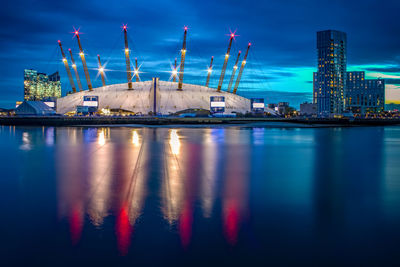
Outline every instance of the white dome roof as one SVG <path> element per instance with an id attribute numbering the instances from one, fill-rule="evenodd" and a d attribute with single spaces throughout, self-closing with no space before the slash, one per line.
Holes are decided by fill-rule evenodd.
<path id="1" fill-rule="evenodd" d="M 98 96 L 99 100 L 99 109 L 105 108 L 114 109 L 121 109 L 144 114 L 153 111 L 154 95 L 152 80 L 143 82 L 132 82 L 133 90 L 128 90 L 128 84 L 124 83 L 95 88 L 91 91 L 83 91 L 68 95 L 57 100 L 57 112 L 63 114 L 76 110 L 76 106 L 83 105 L 83 96 Z M 235 94 L 229 93 L 223 91 L 219 93 L 215 89 L 191 84 L 183 84 L 183 91 L 177 91 L 178 83 L 174 82 L 158 81 L 157 99 L 156 104 L 158 113 L 167 114 L 187 109 L 198 108 L 210 110 L 210 96 L 225 96 L 225 113 L 230 113 L 233 111 L 244 113 L 250 111 L 250 100 Z"/>

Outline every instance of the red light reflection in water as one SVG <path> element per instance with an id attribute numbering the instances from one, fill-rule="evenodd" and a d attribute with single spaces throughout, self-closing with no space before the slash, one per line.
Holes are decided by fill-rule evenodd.
<path id="1" fill-rule="evenodd" d="M 248 202 L 248 185 L 249 163 L 250 155 L 248 147 L 243 145 L 233 145 L 226 152 L 227 160 L 230 164 L 225 165 L 225 186 L 223 196 L 223 229 L 226 240 L 231 245 L 235 245 L 238 241 L 239 233 L 241 225 L 245 219 Z M 227 137 L 240 144 L 247 136 L 238 135 L 232 135 Z"/>
<path id="2" fill-rule="evenodd" d="M 71 237 L 71 241 L 73 245 L 76 245 L 79 241 L 81 237 L 83 225 L 83 214 L 81 205 L 75 205 L 69 217 L 69 221 Z"/>
<path id="3" fill-rule="evenodd" d="M 190 203 L 186 203 L 180 218 L 179 226 L 179 230 L 182 244 L 184 248 L 187 248 L 190 243 L 192 232 L 193 216 L 193 212 Z"/>
<path id="4" fill-rule="evenodd" d="M 183 152 L 188 153 L 189 157 L 188 161 L 186 162 L 187 168 L 185 172 L 185 193 L 184 207 L 182 212 L 180 216 L 179 226 L 179 230 L 182 244 L 184 248 L 188 247 L 190 243 L 192 235 L 193 215 L 193 203 L 195 199 L 196 188 L 198 187 L 198 181 L 201 175 L 199 161 L 201 157 L 202 152 L 201 148 L 197 145 L 193 144 L 186 144 L 186 150 Z"/>
<path id="5" fill-rule="evenodd" d="M 224 233 L 227 240 L 229 244 L 233 245 L 236 244 L 238 235 L 239 227 L 239 206 L 236 200 L 230 200 L 225 203 L 224 211 Z"/>
<path id="6" fill-rule="evenodd" d="M 128 252 L 130 245 L 131 239 L 132 227 L 129 220 L 128 210 L 128 206 L 129 205 L 125 204 L 124 205 L 120 210 L 117 216 L 116 223 L 116 234 L 118 246 L 119 251 L 121 255 L 126 255 Z"/>

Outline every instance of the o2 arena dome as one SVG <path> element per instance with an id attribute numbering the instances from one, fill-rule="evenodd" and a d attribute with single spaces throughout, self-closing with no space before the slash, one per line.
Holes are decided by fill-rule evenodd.
<path id="1" fill-rule="evenodd" d="M 57 100 L 57 112 L 63 114 L 75 111 L 77 106 L 83 106 L 85 97 L 94 96 L 98 98 L 98 109 L 118 109 L 138 113 L 146 114 L 150 113 L 171 114 L 188 109 L 201 109 L 210 110 L 210 101 L 211 97 L 224 97 L 225 105 L 225 113 L 239 112 L 244 113 L 250 111 L 250 100 L 235 94 L 224 91 L 218 92 L 214 89 L 208 87 L 183 83 L 182 90 L 177 90 L 178 86 L 178 82 L 173 82 L 159 81 L 156 77 L 152 81 L 136 82 L 132 83 L 132 89 L 128 89 L 128 83 L 110 85 L 96 88 L 91 91 L 83 91 L 68 95 Z"/>
<path id="2" fill-rule="evenodd" d="M 213 57 L 211 57 L 211 61 L 205 86 L 183 83 L 186 49 L 187 28 L 185 26 L 182 47 L 180 54 L 181 61 L 178 66 L 176 58 L 172 72 L 173 82 L 159 80 L 159 78 L 153 78 L 149 81 L 140 81 L 137 57 L 132 71 L 131 59 L 126 25 L 123 26 L 127 83 L 106 85 L 105 71 L 100 59 L 100 55 L 97 55 L 99 73 L 102 83 L 101 87 L 93 88 L 90 77 L 85 55 L 80 38 L 79 31 L 75 30 L 74 36 L 77 40 L 79 49 L 79 55 L 81 59 L 86 81 L 89 89 L 84 91 L 71 48 L 69 52 L 73 71 L 76 77 L 78 89 L 75 85 L 67 59 L 60 40 L 58 42 L 72 90 L 71 94 L 58 99 L 56 104 L 57 114 L 71 114 L 96 113 L 100 111 L 104 113 L 114 111 L 138 114 L 158 114 L 167 115 L 186 112 L 192 110 L 208 110 L 212 113 L 230 114 L 234 113 L 261 112 L 265 111 L 264 99 L 256 98 L 250 100 L 236 94 L 246 62 L 251 43 L 248 44 L 243 60 L 239 63 L 241 52 L 237 55 L 229 80 L 229 85 L 226 91 L 222 90 L 223 83 L 233 41 L 235 37 L 234 33 L 230 34 L 229 42 L 217 88 L 209 87 L 210 76 L 212 71 Z M 238 76 L 234 75 L 238 69 Z"/>

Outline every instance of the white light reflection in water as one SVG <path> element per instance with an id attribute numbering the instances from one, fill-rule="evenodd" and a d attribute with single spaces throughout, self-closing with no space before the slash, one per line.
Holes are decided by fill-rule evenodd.
<path id="1" fill-rule="evenodd" d="M 59 168 L 60 172 L 59 181 L 59 210 L 61 218 L 67 217 L 69 221 L 72 244 L 78 244 L 83 228 L 85 214 L 87 214 L 92 224 L 97 227 L 102 227 L 106 217 L 113 214 L 116 218 L 115 231 L 119 250 L 121 255 L 127 254 L 130 246 L 130 242 L 134 224 L 141 214 L 145 202 L 147 181 L 147 171 L 144 166 L 149 159 L 138 131 L 136 131 L 137 141 L 134 145 L 131 141 L 132 132 L 115 130 L 112 133 L 114 138 L 125 142 L 107 142 L 111 137 L 111 129 L 97 129 L 97 142 L 90 142 L 85 146 L 64 146 L 58 151 L 63 151 L 63 155 L 59 155 Z M 85 131 L 81 132 L 77 129 L 78 139 L 84 139 Z M 65 162 L 61 159 L 65 158 L 63 157 L 72 158 Z"/>
<path id="2" fill-rule="evenodd" d="M 184 181 L 183 176 L 184 170 L 180 169 L 185 165 L 180 163 L 180 158 L 179 156 L 181 143 L 180 145 L 179 136 L 177 130 L 170 130 L 169 146 L 165 146 L 166 148 L 164 152 L 165 157 L 164 164 L 165 171 L 163 187 L 162 191 L 163 195 L 163 211 L 164 217 L 171 225 L 178 220 L 180 215 L 183 208 L 183 204 L 185 193 Z"/>
<path id="3" fill-rule="evenodd" d="M 139 134 L 138 136 L 137 130 L 133 130 L 132 133 L 132 144 L 137 147 L 140 145 Z"/>
<path id="4" fill-rule="evenodd" d="M 172 153 L 175 155 L 179 155 L 179 152 L 181 144 L 180 143 L 178 134 L 176 129 L 172 129 L 170 132 L 170 139 L 169 143 L 171 147 Z"/>
<path id="5" fill-rule="evenodd" d="M 105 131 L 104 129 L 100 129 L 98 132 L 98 140 L 97 140 L 99 145 L 103 146 L 105 143 L 106 142 L 105 137 Z"/>
<path id="6" fill-rule="evenodd" d="M 88 199 L 87 212 L 93 225 L 100 227 L 103 223 L 104 217 L 108 216 L 109 208 L 109 202 L 111 186 L 112 168 L 114 147 L 109 144 L 105 146 L 105 138 L 103 130 L 98 130 L 98 134 L 99 138 L 97 143 L 91 142 L 89 147 L 90 151 L 89 164 L 88 168 L 89 168 L 88 194 L 87 195 Z"/>
<path id="7" fill-rule="evenodd" d="M 30 134 L 27 132 L 23 132 L 22 135 L 22 145 L 20 147 L 21 150 L 31 150 L 32 147 L 30 138 Z"/>
<path id="8" fill-rule="evenodd" d="M 215 193 L 217 177 L 218 151 L 215 141 L 214 136 L 212 136 L 216 134 L 216 129 L 206 129 L 205 135 L 204 146 L 204 150 L 202 162 L 203 162 L 203 171 L 201 177 L 201 199 L 203 212 L 203 216 L 210 219 L 215 198 Z"/>
<path id="9" fill-rule="evenodd" d="M 54 144 L 54 136 L 55 128 L 53 127 L 48 127 L 50 128 L 46 128 L 45 135 L 45 142 L 47 146 L 53 146 Z"/>

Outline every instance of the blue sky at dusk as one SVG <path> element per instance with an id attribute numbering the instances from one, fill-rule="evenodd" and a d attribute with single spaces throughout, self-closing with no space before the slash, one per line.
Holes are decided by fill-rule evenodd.
<path id="1" fill-rule="evenodd" d="M 316 31 L 328 29 L 340 30 L 347 33 L 348 45 L 347 57 L 349 70 L 365 70 L 368 78 L 385 77 L 387 85 L 386 99 L 400 101 L 400 27 L 397 14 L 400 9 L 400 1 L 336 1 L 314 0 L 304 1 L 286 0 L 256 1 L 252 0 L 242 1 L 223 0 L 215 1 L 101 1 L 38 1 L 16 0 L 5 4 L 0 11 L 0 107 L 13 107 L 16 100 L 23 100 L 23 69 L 30 68 L 50 74 L 58 70 L 62 78 L 63 94 L 70 88 L 56 40 L 61 40 L 65 50 L 71 48 L 74 52 L 84 87 L 83 69 L 79 60 L 77 43 L 73 36 L 73 27 L 80 28 L 82 44 L 85 51 L 92 81 L 95 87 L 102 85 L 97 73 L 97 53 L 101 56 L 103 63 L 107 67 L 107 84 L 126 82 L 122 25 L 127 23 L 132 60 L 137 56 L 141 69 L 141 80 L 147 80 L 154 76 L 168 81 L 174 58 L 179 56 L 183 35 L 183 26 L 189 26 L 184 82 L 204 85 L 211 55 L 215 57 L 211 86 L 216 87 L 231 31 L 236 31 L 237 36 L 232 49 L 224 88 L 226 88 L 237 53 L 240 49 L 243 55 L 248 42 L 252 44 L 245 71 L 238 93 L 245 96 L 264 96 L 267 102 L 290 101 L 295 107 L 301 102 L 312 100 L 312 72 L 316 70 Z"/>

